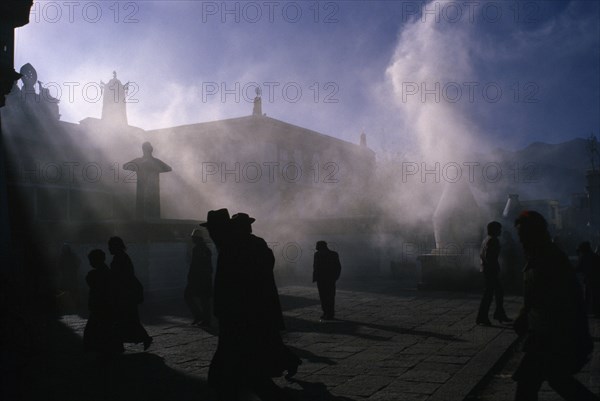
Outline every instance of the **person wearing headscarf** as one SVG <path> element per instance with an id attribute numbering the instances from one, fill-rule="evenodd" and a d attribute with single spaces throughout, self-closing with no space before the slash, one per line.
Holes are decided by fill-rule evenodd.
<path id="1" fill-rule="evenodd" d="M 126 247 L 123 240 L 119 237 L 111 237 L 108 242 L 109 250 L 113 257 L 110 267 L 111 271 L 111 279 L 113 286 L 113 294 L 115 301 L 117 330 L 123 343 L 142 343 L 146 351 L 154 341 L 141 324 L 138 311 L 138 304 L 143 303 L 143 287 L 135 275 L 133 263 L 126 252 Z"/>

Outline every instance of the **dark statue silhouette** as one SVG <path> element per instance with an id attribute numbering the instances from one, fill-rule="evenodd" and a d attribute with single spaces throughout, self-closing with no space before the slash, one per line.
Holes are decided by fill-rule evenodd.
<path id="1" fill-rule="evenodd" d="M 172 171 L 171 167 L 162 161 L 152 156 L 153 148 L 149 142 L 145 142 L 142 146 L 143 156 L 126 163 L 123 167 L 126 170 L 135 171 L 137 175 L 136 198 L 136 218 L 141 219 L 153 218 L 160 219 L 160 193 L 159 174 Z"/>

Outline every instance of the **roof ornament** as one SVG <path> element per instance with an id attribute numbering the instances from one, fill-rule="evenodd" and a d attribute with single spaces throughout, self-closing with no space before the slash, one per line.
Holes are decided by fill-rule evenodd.
<path id="1" fill-rule="evenodd" d="M 262 116 L 262 100 L 261 96 L 262 92 L 261 88 L 258 85 L 255 90 L 256 96 L 254 99 L 253 104 L 253 110 L 252 115 L 255 116 Z"/>

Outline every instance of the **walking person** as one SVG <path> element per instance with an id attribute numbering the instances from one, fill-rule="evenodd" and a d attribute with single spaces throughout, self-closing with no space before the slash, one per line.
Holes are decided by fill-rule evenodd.
<path id="1" fill-rule="evenodd" d="M 111 275 L 109 268 L 105 263 L 106 255 L 101 249 L 94 249 L 88 255 L 88 259 L 92 269 L 86 276 L 86 281 L 89 287 L 89 297 L 88 301 L 89 311 L 89 317 L 84 330 L 83 340 L 84 350 L 98 352 L 101 356 L 106 356 L 112 353 L 123 352 L 123 347 L 116 336 L 115 329 L 115 310 L 112 296 Z"/>
<path id="2" fill-rule="evenodd" d="M 184 295 L 184 299 L 193 314 L 193 325 L 198 324 L 202 326 L 210 326 L 212 313 L 210 309 L 210 301 L 212 293 L 212 254 L 205 242 L 200 229 L 194 229 L 191 235 L 194 245 L 192 252 L 187 279 L 187 284 Z"/>
<path id="3" fill-rule="evenodd" d="M 513 321 L 506 315 L 503 304 L 504 293 L 500 278 L 500 265 L 498 260 L 500 253 L 500 243 L 499 238 L 501 234 L 502 228 L 501 224 L 495 220 L 487 224 L 487 236 L 482 243 L 480 255 L 481 263 L 481 270 L 483 274 L 485 287 L 483 295 L 476 320 L 476 324 L 489 326 L 491 324 L 488 315 L 493 296 L 495 299 L 495 307 L 494 318 L 501 323 Z"/>
<path id="4" fill-rule="evenodd" d="M 543 382 L 547 381 L 552 388 L 567 401 L 599 401 L 600 399 L 573 377 L 587 362 L 592 352 L 593 344 L 589 331 L 588 321 L 583 305 L 581 290 L 567 256 L 551 240 L 547 228 L 547 223 L 542 215 L 534 211 L 524 211 L 516 218 L 515 225 L 527 259 L 524 271 L 524 303 L 520 313 L 515 321 L 514 328 L 518 335 L 525 337 L 523 348 L 524 356 L 513 377 L 517 384 L 515 401 L 537 401 L 538 392 Z"/>
<path id="5" fill-rule="evenodd" d="M 138 304 L 143 303 L 143 287 L 135 275 L 133 264 L 126 252 L 126 247 L 123 241 L 120 237 L 111 237 L 108 243 L 109 251 L 114 256 L 110 266 L 111 272 L 111 279 L 113 287 L 113 296 L 115 297 L 116 319 L 117 330 L 122 343 L 143 343 L 144 350 L 148 349 L 153 341 L 141 324 L 138 311 Z"/>
<path id="6" fill-rule="evenodd" d="M 218 401 L 236 401 L 243 386 L 243 360 L 240 329 L 237 325 L 242 324 L 241 317 L 241 309 L 244 301 L 239 298 L 243 292 L 234 261 L 235 252 L 232 243 L 230 216 L 228 209 L 210 210 L 207 215 L 207 221 L 200 225 L 206 228 L 218 252 L 214 284 L 213 310 L 219 326 L 217 348 L 210 364 L 208 375 L 208 384 L 216 390 Z"/>
<path id="7" fill-rule="evenodd" d="M 323 313 L 320 320 L 334 320 L 335 316 L 335 306 L 336 282 L 339 278 L 341 273 L 341 266 L 338 253 L 329 249 L 326 241 L 318 241 L 316 244 L 316 251 L 314 255 L 313 272 L 313 282 L 316 282 L 318 290 Z"/>
<path id="8" fill-rule="evenodd" d="M 204 224 L 217 248 L 218 254 L 214 288 L 214 312 L 219 321 L 219 341 L 209 369 L 208 383 L 217 390 L 218 401 L 234 401 L 240 399 L 240 392 L 251 391 L 264 401 L 283 401 L 289 398 L 273 381 L 271 377 L 279 377 L 286 369 L 290 376 L 296 373 L 300 360 L 284 345 L 279 331 L 283 328 L 283 318 L 273 274 L 274 256 L 264 240 L 252 234 L 251 224 L 256 220 L 243 213 L 239 213 L 230 218 L 227 209 L 210 211 Z"/>

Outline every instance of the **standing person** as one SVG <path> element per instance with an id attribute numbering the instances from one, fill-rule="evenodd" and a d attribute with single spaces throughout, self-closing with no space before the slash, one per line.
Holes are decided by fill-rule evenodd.
<path id="1" fill-rule="evenodd" d="M 329 249 L 326 241 L 318 241 L 316 244 L 316 251 L 314 255 L 313 272 L 313 282 L 317 283 L 318 290 L 323 313 L 321 320 L 334 320 L 335 307 L 336 282 L 339 278 L 341 273 L 341 266 L 338 253 Z"/>
<path id="2" fill-rule="evenodd" d="M 515 331 L 521 336 L 526 336 L 523 347 L 524 356 L 512 379 L 517 380 L 516 401 L 536 401 L 538 392 L 543 382 L 547 380 L 550 386 L 567 401 L 586 401 L 599 399 L 572 376 L 585 365 L 591 353 L 593 345 L 589 331 L 587 317 L 584 310 L 580 287 L 567 257 L 551 240 L 547 228 L 547 223 L 542 215 L 534 211 L 524 211 L 516 218 L 515 225 L 527 259 L 524 271 L 524 304 L 514 324 Z"/>
<path id="3" fill-rule="evenodd" d="M 118 340 L 115 334 L 115 313 L 111 291 L 111 274 L 109 268 L 105 262 L 106 255 L 101 249 L 94 249 L 88 255 L 88 259 L 92 269 L 86 276 L 86 281 L 89 287 L 89 297 L 88 301 L 89 311 L 89 317 L 84 330 L 83 343 L 85 351 L 95 351 L 105 355 L 110 353 L 119 352 L 123 352 L 123 346 Z"/>
<path id="4" fill-rule="evenodd" d="M 58 259 L 58 264 L 57 268 L 59 296 L 62 301 L 62 305 L 64 309 L 62 312 L 67 313 L 76 313 L 79 309 L 79 270 L 81 262 L 79 258 L 68 243 L 64 243 L 61 248 L 61 252 Z"/>
<path id="5" fill-rule="evenodd" d="M 115 315 L 117 329 L 121 342 L 126 343 L 138 343 L 142 342 L 146 351 L 154 340 L 148 334 L 140 322 L 138 310 L 138 304 L 143 302 L 143 287 L 135 275 L 132 262 L 126 252 L 126 247 L 123 241 L 120 237 L 111 237 L 108 242 L 109 251 L 114 256 L 110 266 L 111 270 L 111 281 L 112 281 L 115 300 L 116 316 Z"/>
<path id="6" fill-rule="evenodd" d="M 583 281 L 585 292 L 585 305 L 586 311 L 591 307 L 592 312 L 596 317 L 600 317 L 600 256 L 592 251 L 590 242 L 585 241 L 585 242 L 580 243 L 577 249 L 578 257 L 578 262 L 575 271 L 583 276 Z"/>
<path id="7" fill-rule="evenodd" d="M 596 262 L 592 267 L 591 271 L 589 274 L 589 290 L 591 294 L 592 312 L 596 318 L 600 318 L 600 263 Z M 597 256 L 596 260 L 600 260 L 600 256 L 597 252 L 593 253 Z"/>
<path id="8" fill-rule="evenodd" d="M 501 233 L 501 224 L 495 220 L 487 224 L 487 236 L 482 243 L 480 255 L 481 263 L 481 270 L 484 276 L 485 290 L 480 305 L 476 321 L 476 324 L 480 324 L 489 326 L 491 323 L 488 317 L 489 308 L 492 301 L 492 297 L 495 297 L 495 309 L 494 318 L 500 322 L 511 322 L 512 320 L 507 317 L 503 305 L 503 290 L 500 278 L 500 265 L 498 260 L 500 253 L 500 244 L 499 237 Z"/>
<path id="9" fill-rule="evenodd" d="M 210 309 L 210 300 L 212 292 L 212 254 L 210 250 L 207 246 L 202 236 L 200 229 L 194 229 L 191 235 L 192 240 L 194 244 L 187 278 L 188 280 L 184 295 L 185 302 L 192 312 L 194 319 L 193 324 L 199 324 L 205 326 L 210 326 L 212 313 Z"/>

